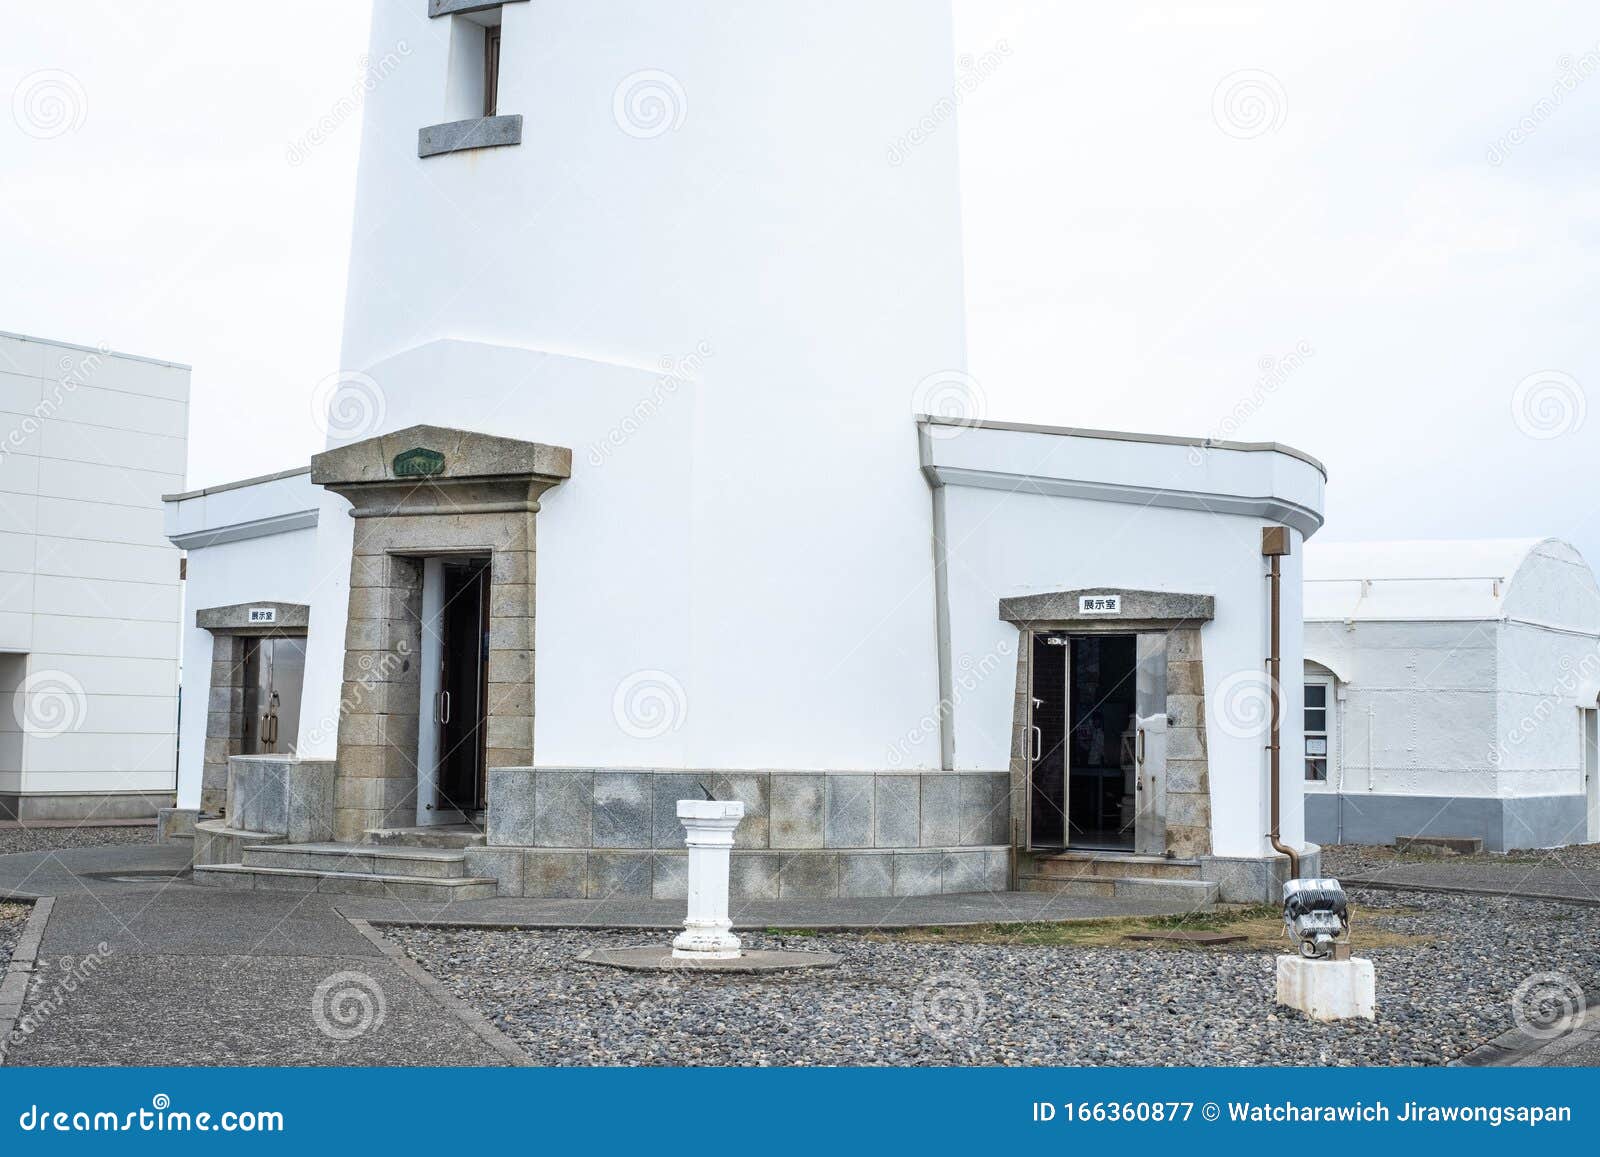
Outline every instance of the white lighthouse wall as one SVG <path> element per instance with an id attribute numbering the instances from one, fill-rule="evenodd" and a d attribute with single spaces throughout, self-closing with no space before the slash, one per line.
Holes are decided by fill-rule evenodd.
<path id="1" fill-rule="evenodd" d="M 912 397 L 924 376 L 965 364 L 954 123 L 943 123 L 891 163 L 890 147 L 952 95 L 949 13 L 918 1 L 686 8 L 633 1 L 604 6 L 559 0 L 504 6 L 500 112 L 524 117 L 520 145 L 417 159 L 416 130 L 445 119 L 449 21 L 419 21 L 420 0 L 376 5 L 373 55 L 407 39 L 411 52 L 367 100 L 343 364 L 371 375 L 383 394 L 382 424 L 338 432 L 354 439 L 421 420 L 572 447 L 574 476 L 545 496 L 538 529 L 535 758 L 541 765 L 872 768 L 937 698 L 930 504 L 918 468 Z M 346 591 L 340 578 L 318 588 L 309 697 L 334 704 Z M 612 719 L 617 687 L 635 675 L 667 686 L 677 726 L 643 739 Z M 656 390 L 663 366 L 689 362 L 695 381 L 597 466 L 587 457 Z M 349 518 L 323 516 L 318 568 L 331 577 L 348 568 Z M 626 112 L 626 93 L 654 83 L 672 125 L 658 134 Z M 937 736 L 908 765 L 938 766 Z"/>

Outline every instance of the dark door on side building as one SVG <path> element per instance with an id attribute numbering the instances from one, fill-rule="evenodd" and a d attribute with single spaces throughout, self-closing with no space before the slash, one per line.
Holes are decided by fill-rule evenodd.
<path id="1" fill-rule="evenodd" d="M 1074 635 L 1035 633 L 1030 668 L 1030 712 L 1028 733 L 1029 791 L 1029 846 L 1037 849 L 1132 850 L 1135 843 L 1137 760 L 1139 722 L 1136 706 L 1138 678 L 1137 636 L 1106 634 Z"/>
<path id="2" fill-rule="evenodd" d="M 439 621 L 441 628 L 441 688 L 434 712 L 440 729 L 438 787 L 441 807 L 457 810 L 468 816 L 483 810 L 486 792 L 489 596 L 489 559 L 468 559 L 443 563 L 443 606 Z"/>

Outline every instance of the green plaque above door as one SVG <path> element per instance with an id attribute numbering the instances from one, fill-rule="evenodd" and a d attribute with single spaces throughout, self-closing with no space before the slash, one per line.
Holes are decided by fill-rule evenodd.
<path id="1" fill-rule="evenodd" d="M 421 477 L 442 474 L 445 468 L 445 457 L 442 453 L 419 447 L 397 454 L 393 460 L 393 467 L 396 477 Z"/>

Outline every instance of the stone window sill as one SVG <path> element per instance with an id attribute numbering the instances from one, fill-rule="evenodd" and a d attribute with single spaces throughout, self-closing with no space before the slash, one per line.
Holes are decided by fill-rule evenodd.
<path id="1" fill-rule="evenodd" d="M 499 116 L 473 118 L 424 127 L 419 130 L 418 151 L 419 158 L 462 151 L 521 144 L 522 115 Z"/>

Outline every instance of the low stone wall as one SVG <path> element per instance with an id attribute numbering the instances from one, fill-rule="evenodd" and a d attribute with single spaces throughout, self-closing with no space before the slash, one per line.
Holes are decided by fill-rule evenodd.
<path id="1" fill-rule="evenodd" d="M 322 842 L 333 839 L 334 791 L 334 760 L 301 760 L 293 756 L 276 755 L 270 756 L 232 756 L 228 762 L 226 828 L 280 836 L 290 843 Z"/>
<path id="2" fill-rule="evenodd" d="M 489 769 L 488 847 L 469 851 L 475 874 L 497 877 L 505 895 L 584 898 L 623 897 L 683 898 L 685 865 L 684 832 L 676 813 L 677 800 L 712 798 L 743 801 L 746 815 L 736 830 L 731 885 L 734 899 L 803 899 L 908 895 L 1005 890 L 1009 876 L 1010 776 L 1005 771 L 961 772 L 669 771 L 514 767 Z"/>
<path id="3" fill-rule="evenodd" d="M 1009 879 L 1009 847 L 780 851 L 736 850 L 731 857 L 730 896 L 734 901 L 831 899 L 1007 891 Z M 685 899 L 687 852 L 662 850 L 555 849 L 490 846 L 466 849 L 468 874 L 496 878 L 502 896 L 603 899 Z"/>
<path id="4" fill-rule="evenodd" d="M 712 798 L 743 801 L 746 813 L 735 833 L 736 849 L 812 850 L 825 849 L 938 849 L 1009 844 L 1010 784 L 1009 772 L 832 773 L 805 771 L 715 771 L 697 772 L 510 767 L 489 769 L 488 844 L 494 846 L 621 849 L 682 848 L 683 830 L 675 812 L 677 800 Z"/>

